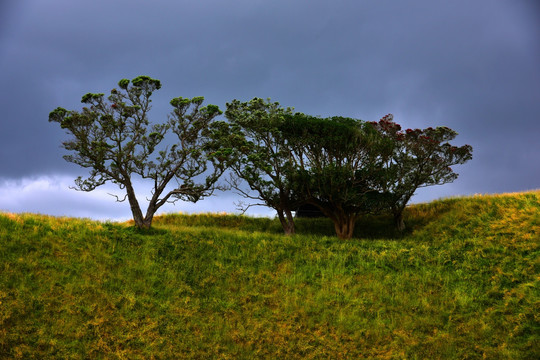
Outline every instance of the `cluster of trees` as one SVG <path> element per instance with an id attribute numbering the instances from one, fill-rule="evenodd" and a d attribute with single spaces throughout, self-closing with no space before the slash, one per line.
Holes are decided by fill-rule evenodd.
<path id="1" fill-rule="evenodd" d="M 78 178 L 75 183 L 78 190 L 91 191 L 109 181 L 117 184 L 127 193 L 123 199 L 129 201 L 136 226 L 149 229 L 155 212 L 165 203 L 183 200 L 195 202 L 219 189 L 218 180 L 226 170 L 231 170 L 227 188 L 233 188 L 247 198 L 259 201 L 256 205 L 264 205 L 275 209 L 286 234 L 295 233 L 293 212 L 301 206 L 308 204 L 317 208 L 334 222 L 337 236 L 346 240 L 352 236 L 356 220 L 364 214 L 391 210 L 398 229 L 404 230 L 403 210 L 418 188 L 451 182 L 458 177 L 451 167 L 472 159 L 472 148 L 468 145 L 457 147 L 449 143 L 458 133 L 446 127 L 402 130 L 389 114 L 376 123 L 343 117 L 322 118 L 295 112 L 290 108 L 283 108 L 276 102 L 255 98 L 247 102 L 235 100 L 226 104 L 225 120 L 215 120 L 223 112 L 215 105 L 202 106 L 204 98 L 173 98 L 170 103 L 173 109 L 166 123 L 152 125 L 148 119 L 152 93 L 161 87 L 161 81 L 140 75 L 132 80 L 122 79 L 106 99 L 104 94 L 85 94 L 81 101 L 88 105 L 80 111 L 69 111 L 60 107 L 50 113 L 49 121 L 57 122 L 73 136 L 62 147 L 74 153 L 63 158 L 90 170 L 90 175 L 87 179 Z M 132 175 L 153 180 L 152 194 L 146 213 L 142 212 L 133 188 Z M 158 147 L 167 136 L 169 145 Z M 171 189 L 173 181 L 177 184 Z"/>

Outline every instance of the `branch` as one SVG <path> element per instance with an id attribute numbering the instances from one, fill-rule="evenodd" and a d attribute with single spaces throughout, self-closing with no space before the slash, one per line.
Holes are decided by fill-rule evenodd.
<path id="1" fill-rule="evenodd" d="M 238 202 L 234 202 L 234 204 L 237 210 L 240 211 L 241 211 L 241 215 L 244 215 L 247 210 L 251 207 L 256 206 L 262 206 L 269 207 L 264 203 L 260 203 L 248 204 L 246 207 L 246 203 L 240 200 Z"/>
<path id="2" fill-rule="evenodd" d="M 120 199 L 117 195 L 110 193 L 106 193 L 109 195 L 115 197 L 117 202 L 124 202 L 126 199 L 128 195 L 127 192 L 124 197 L 124 198 L 120 200 Z"/>
<path id="3" fill-rule="evenodd" d="M 259 193 L 259 197 L 256 197 L 251 195 L 247 192 L 241 189 L 238 183 L 237 179 L 232 179 L 232 176 L 231 179 L 227 179 L 226 181 L 229 185 L 230 188 L 234 189 L 236 194 L 249 199 L 258 200 L 265 200 L 260 194 L 260 190 L 258 191 Z"/>

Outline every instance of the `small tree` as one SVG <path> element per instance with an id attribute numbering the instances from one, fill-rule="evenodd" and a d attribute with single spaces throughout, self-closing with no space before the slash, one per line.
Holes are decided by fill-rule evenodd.
<path id="1" fill-rule="evenodd" d="M 377 122 L 371 123 L 390 145 L 383 154 L 385 170 L 380 179 L 380 190 L 391 194 L 390 207 L 398 230 L 402 231 L 406 228 L 403 219 L 403 211 L 407 204 L 418 188 L 436 185 L 440 185 L 454 181 L 459 175 L 452 170 L 451 166 L 464 163 L 472 158 L 472 148 L 469 144 L 459 147 L 451 145 L 448 141 L 452 140 L 457 136 L 457 132 L 447 127 L 443 127 L 420 129 L 409 129 L 402 131 L 401 126 L 393 121 L 393 117 L 390 113 Z"/>
<path id="2" fill-rule="evenodd" d="M 229 123 L 222 122 L 220 131 L 216 133 L 219 139 L 216 143 L 222 148 L 218 152 L 222 157 L 226 150 L 234 176 L 229 183 L 236 190 L 246 198 L 262 202 L 249 205 L 243 207 L 244 212 L 249 206 L 258 205 L 264 205 L 276 210 L 279 219 L 286 234 L 293 234 L 295 230 L 294 219 L 291 212 L 297 205 L 297 200 L 292 190 L 290 175 L 292 174 L 291 151 L 290 147 L 283 135 L 279 130 L 281 125 L 292 112 L 291 108 L 283 108 L 276 102 L 272 102 L 258 98 L 245 102 L 234 100 L 227 104 L 225 115 Z M 244 180 L 251 191 L 246 190 L 237 180 Z"/>
<path id="3" fill-rule="evenodd" d="M 293 182 L 296 186 L 295 192 L 305 203 L 314 205 L 333 221 L 337 236 L 345 240 L 352 237 L 356 221 L 362 214 L 378 211 L 384 207 L 385 195 L 375 190 L 375 184 L 382 169 L 380 152 L 383 146 L 382 139 L 370 124 L 356 119 L 340 117 L 320 118 L 297 113 L 284 123 L 281 130 L 293 149 L 294 159 Z"/>
<path id="4" fill-rule="evenodd" d="M 156 210 L 168 202 L 174 202 L 180 199 L 195 202 L 204 197 L 211 195 L 215 188 L 215 183 L 226 167 L 210 155 L 207 148 L 209 129 L 212 120 L 222 113 L 216 105 L 201 106 L 204 100 L 203 96 L 190 99 L 180 97 L 170 100 L 173 110 L 166 123 L 158 124 L 150 124 L 148 117 L 151 102 L 150 98 L 153 92 L 161 88 L 161 81 L 145 76 L 139 76 L 131 80 L 123 79 L 118 83 L 119 89 L 113 89 L 106 100 L 103 94 L 88 93 L 82 97 L 82 103 L 87 104 L 81 111 L 69 111 L 60 107 L 50 113 L 49 121 L 59 123 L 61 127 L 74 137 L 63 143 L 63 147 L 75 154 L 63 156 L 66 160 L 90 169 L 90 176 L 85 179 L 79 177 L 75 180 L 76 190 L 91 191 L 109 181 L 113 182 L 126 191 L 125 198 L 116 197 L 119 202 L 128 199 L 136 226 L 140 228 L 150 228 Z M 142 212 L 133 187 L 133 174 L 153 181 L 152 193 L 145 216 Z M 166 146 L 156 153 L 156 148 L 164 139 L 168 131 L 172 133 L 176 141 L 172 146 Z M 172 189 L 166 188 L 174 178 L 178 185 Z M 202 182 L 196 183 L 196 177 L 205 176 Z M 210 162 L 213 166 L 208 174 Z"/>

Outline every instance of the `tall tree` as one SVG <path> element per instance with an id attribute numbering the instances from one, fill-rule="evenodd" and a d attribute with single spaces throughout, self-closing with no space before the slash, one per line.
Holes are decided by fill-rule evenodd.
<path id="1" fill-rule="evenodd" d="M 392 194 L 389 206 L 393 214 L 396 226 L 401 232 L 406 228 L 403 219 L 403 212 L 407 204 L 418 188 L 453 182 L 459 175 L 452 170 L 451 166 L 465 163 L 472 158 L 472 148 L 469 144 L 458 147 L 448 143 L 457 136 L 457 132 L 447 127 L 441 127 L 421 129 L 407 129 L 403 131 L 400 125 L 393 121 L 393 116 L 390 114 L 385 116 L 378 122 L 371 123 L 374 127 L 387 141 L 390 146 L 383 154 L 385 171 L 381 176 L 379 185 L 381 191 Z"/>
<path id="2" fill-rule="evenodd" d="M 208 152 L 207 146 L 211 123 L 215 117 L 222 113 L 218 106 L 212 105 L 202 106 L 204 97 L 186 98 L 178 97 L 170 101 L 173 109 L 166 122 L 152 125 L 147 117 L 151 107 L 151 94 L 161 88 L 161 81 L 145 76 L 139 76 L 131 80 L 123 79 L 118 83 L 119 89 L 114 88 L 106 99 L 103 93 L 89 93 L 83 96 L 81 102 L 87 105 L 81 111 L 69 110 L 59 107 L 50 113 L 49 121 L 58 123 L 73 137 L 63 143 L 63 147 L 74 154 L 63 156 L 66 160 L 90 169 L 90 176 L 85 179 L 79 177 L 75 180 L 76 190 L 91 191 L 110 181 L 125 190 L 125 198 L 116 197 L 119 202 L 128 199 L 136 226 L 140 228 L 150 228 L 155 212 L 166 203 L 181 200 L 195 202 L 204 197 L 212 194 L 217 180 L 226 167 Z M 152 181 L 152 193 L 145 216 L 142 211 L 133 186 L 133 174 Z M 173 145 L 156 150 L 169 132 L 172 136 Z M 172 189 L 168 186 L 174 178 L 177 184 Z M 202 181 L 196 182 L 202 176 Z"/>
<path id="3" fill-rule="evenodd" d="M 246 198 L 261 202 L 245 206 L 243 210 L 253 205 L 264 205 L 276 210 L 279 219 L 286 234 L 292 234 L 296 231 L 292 213 L 298 202 L 294 195 L 290 176 L 293 172 L 293 165 L 291 161 L 291 149 L 280 129 L 281 125 L 292 112 L 292 108 L 282 108 L 278 102 L 272 102 L 268 99 L 255 98 L 247 102 L 235 100 L 227 104 L 225 115 L 229 122 L 220 124 L 219 139 L 218 144 L 222 148 L 219 153 L 224 155 L 224 149 L 228 150 L 227 155 L 229 159 L 235 159 L 229 162 L 234 175 L 229 184 Z M 243 180 L 250 189 L 246 189 L 238 179 Z"/>
<path id="4" fill-rule="evenodd" d="M 303 202 L 314 205 L 333 221 L 337 236 L 344 239 L 352 238 L 356 220 L 363 214 L 384 209 L 385 194 L 375 191 L 375 183 L 382 170 L 381 153 L 384 145 L 381 137 L 370 124 L 356 119 L 341 117 L 320 118 L 298 113 L 289 117 L 289 121 L 283 123 L 281 130 L 293 148 L 294 160 L 293 178 L 294 190 Z"/>

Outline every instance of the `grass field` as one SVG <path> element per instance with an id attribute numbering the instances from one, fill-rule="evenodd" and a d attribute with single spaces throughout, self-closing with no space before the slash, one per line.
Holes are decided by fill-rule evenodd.
<path id="1" fill-rule="evenodd" d="M 354 240 L 340 240 L 333 235 L 333 225 L 325 219 L 298 221 L 298 235 L 283 237 L 278 220 L 214 214 L 188 215 L 174 214 L 157 217 L 153 230 L 142 232 L 124 224 L 26 214 L 0 213 L 0 358 L 44 359 L 398 359 L 540 359 L 540 190 L 523 193 L 453 198 L 408 207 L 404 218 L 410 229 L 401 237 L 393 231 L 391 218 L 383 216 L 367 218 L 358 223 Z"/>

